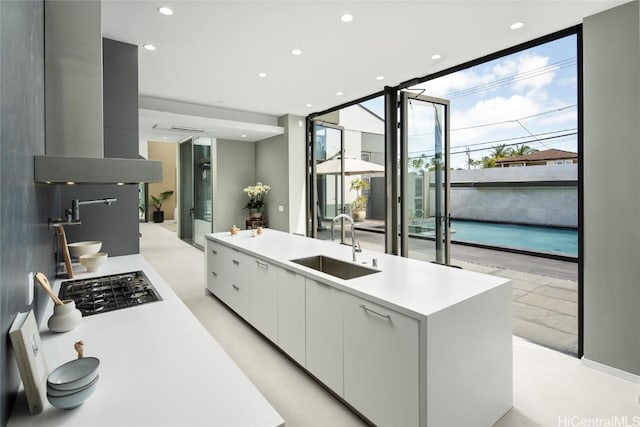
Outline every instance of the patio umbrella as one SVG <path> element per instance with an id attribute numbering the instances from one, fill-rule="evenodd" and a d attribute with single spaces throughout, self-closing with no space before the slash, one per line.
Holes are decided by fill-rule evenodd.
<path id="1" fill-rule="evenodd" d="M 344 157 L 344 174 L 347 175 L 374 174 L 384 174 L 384 166 L 351 157 Z M 316 173 L 319 175 L 339 175 L 341 172 L 341 158 L 338 156 L 317 164 L 316 169 Z"/>

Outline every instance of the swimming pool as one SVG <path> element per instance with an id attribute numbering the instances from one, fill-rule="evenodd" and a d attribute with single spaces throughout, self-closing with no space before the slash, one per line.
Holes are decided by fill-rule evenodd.
<path id="1" fill-rule="evenodd" d="M 574 229 L 565 229 L 535 226 L 506 224 L 458 220 L 453 220 L 451 227 L 453 232 L 451 236 L 452 241 L 466 242 L 536 252 L 550 253 L 574 257 L 578 257 L 578 232 Z"/>

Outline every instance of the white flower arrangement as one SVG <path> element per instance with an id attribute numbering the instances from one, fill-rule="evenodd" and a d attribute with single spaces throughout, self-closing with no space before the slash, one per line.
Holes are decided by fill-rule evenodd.
<path id="1" fill-rule="evenodd" d="M 244 187 L 243 191 L 248 194 L 246 195 L 249 197 L 249 201 L 245 207 L 247 209 L 261 209 L 264 205 L 264 197 L 268 192 L 271 188 L 267 185 L 257 181 L 256 185 Z"/>

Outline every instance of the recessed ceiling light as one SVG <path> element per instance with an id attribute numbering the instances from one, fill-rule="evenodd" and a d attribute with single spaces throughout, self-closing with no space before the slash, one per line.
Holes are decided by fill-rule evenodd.
<path id="1" fill-rule="evenodd" d="M 162 137 L 163 140 L 167 140 L 167 137 Z"/>
<path id="2" fill-rule="evenodd" d="M 143 47 L 147 50 L 151 51 L 155 51 L 156 49 L 156 47 L 154 45 L 150 44 L 146 43 L 148 44 L 143 44 Z"/>
<path id="3" fill-rule="evenodd" d="M 441 55 L 439 54 L 433 54 L 431 57 L 432 60 L 436 60 L 441 59 Z"/>
<path id="4" fill-rule="evenodd" d="M 299 49 L 293 49 L 291 52 L 291 54 L 298 56 L 302 54 L 302 51 Z"/>
<path id="5" fill-rule="evenodd" d="M 384 76 L 378 76 L 377 75 L 376 80 L 381 81 L 379 80 L 384 80 Z"/>
<path id="6" fill-rule="evenodd" d="M 168 7 L 159 7 L 158 10 L 160 13 L 164 15 L 169 16 L 173 15 L 173 10 Z"/>
<path id="7" fill-rule="evenodd" d="M 73 185 L 76 183 L 72 181 L 70 181 L 66 183 L 69 185 Z"/>
<path id="8" fill-rule="evenodd" d="M 261 73 L 258 73 L 258 76 L 262 78 L 264 78 L 268 75 L 267 74 L 263 72 L 259 72 Z"/>
<path id="9" fill-rule="evenodd" d="M 119 186 L 123 186 L 126 184 L 124 182 L 120 182 L 116 184 Z"/>
<path id="10" fill-rule="evenodd" d="M 349 14 L 350 13 L 346 13 L 342 15 L 340 19 L 341 19 L 342 22 L 350 22 L 354 20 L 353 15 Z"/>
<path id="11" fill-rule="evenodd" d="M 312 107 L 312 104 L 308 103 L 306 105 L 307 108 Z"/>
<path id="12" fill-rule="evenodd" d="M 336 93 L 337 96 L 342 96 L 343 94 L 343 92 L 339 92 L 341 91 L 337 92 Z"/>
<path id="13" fill-rule="evenodd" d="M 513 30 L 516 30 L 521 28 L 524 27 L 524 23 L 522 22 L 515 22 L 509 27 Z"/>
<path id="14" fill-rule="evenodd" d="M 242 134 L 241 136 L 242 138 L 246 138 L 248 136 L 246 134 Z"/>

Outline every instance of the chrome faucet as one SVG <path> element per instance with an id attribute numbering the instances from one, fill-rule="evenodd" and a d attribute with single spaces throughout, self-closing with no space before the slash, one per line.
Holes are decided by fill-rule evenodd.
<path id="1" fill-rule="evenodd" d="M 118 200 L 115 198 L 105 198 L 101 199 L 89 200 L 84 200 L 72 199 L 72 210 L 65 210 L 65 213 L 67 221 L 80 221 L 80 205 L 103 203 L 108 206 L 113 202 Z"/>
<path id="2" fill-rule="evenodd" d="M 356 253 L 362 252 L 359 243 L 356 243 L 355 235 L 354 222 L 353 218 L 348 215 L 343 213 L 333 218 L 331 226 L 331 240 L 334 240 L 334 228 L 335 222 L 339 219 L 346 219 L 350 222 L 351 226 L 352 248 L 352 261 L 357 263 Z"/>

